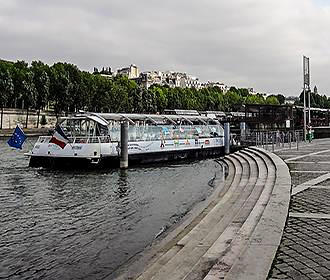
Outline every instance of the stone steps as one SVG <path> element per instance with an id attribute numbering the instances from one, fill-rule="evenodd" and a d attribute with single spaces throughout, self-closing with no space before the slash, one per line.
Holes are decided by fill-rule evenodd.
<path id="1" fill-rule="evenodd" d="M 195 227 L 180 239 L 169 250 L 165 251 L 152 263 L 147 268 L 143 273 L 138 279 L 140 280 L 145 279 L 151 279 L 158 273 L 162 270 L 164 266 L 175 257 L 181 256 L 178 254 L 184 246 L 183 244 L 189 239 L 193 240 L 196 235 L 201 232 L 204 227 L 205 229 L 205 220 L 210 222 L 214 222 L 214 220 L 210 220 L 209 216 L 214 219 L 220 219 L 215 216 L 211 214 L 224 203 L 229 199 L 241 180 L 243 167 L 243 164 L 234 158 L 229 158 L 225 160 L 229 167 L 229 174 L 227 178 L 231 177 L 230 182 L 226 181 L 225 188 L 224 186 L 225 191 L 219 193 L 212 206 L 207 213 Z M 195 245 L 199 242 L 194 242 Z M 190 246 L 193 244 L 191 242 Z"/>
<path id="2" fill-rule="evenodd" d="M 198 226 L 194 231 L 194 235 L 186 236 L 176 244 L 183 247 L 181 251 L 173 258 L 169 261 L 167 265 L 160 270 L 152 279 L 168 279 L 169 272 L 171 276 L 171 279 L 184 279 L 186 275 L 190 272 L 192 268 L 207 251 L 217 239 L 220 235 L 231 236 L 236 233 L 239 227 L 239 222 L 238 222 L 232 226 L 229 226 L 253 189 L 255 182 L 256 165 L 254 168 L 250 167 L 255 164 L 253 158 L 244 158 L 238 154 L 233 157 L 242 163 L 243 169 L 241 179 L 238 185 L 234 190 L 229 199 L 225 203 L 220 203 L 215 207 L 212 210 Z"/>
<path id="3" fill-rule="evenodd" d="M 237 234 L 229 244 L 227 244 L 226 252 L 223 256 L 218 254 L 224 251 L 221 246 L 223 244 L 215 244 L 213 251 L 218 252 L 217 259 L 217 264 L 212 267 L 208 274 L 204 279 L 208 280 L 215 279 L 221 279 L 228 278 L 230 274 L 230 271 L 241 253 L 246 247 L 255 228 L 260 219 L 269 198 L 274 185 L 275 167 L 270 160 L 253 151 L 246 151 L 242 152 L 245 153 L 256 158 L 262 171 L 255 186 L 255 196 L 251 198 L 251 206 L 247 209 L 244 222 Z M 220 235 L 220 241 L 222 238 Z"/>
<path id="4" fill-rule="evenodd" d="M 147 266 L 137 279 L 171 280 L 182 279 L 204 279 L 208 280 L 219 279 L 266 279 L 272 258 L 280 241 L 286 218 L 289 203 L 291 182 L 287 166 L 278 157 L 263 150 L 254 148 L 239 151 L 224 158 L 224 163 L 229 170 L 223 189 L 217 191 L 208 206 L 191 220 L 189 225 L 177 229 L 176 237 L 159 248 Z M 273 211 L 280 211 L 278 215 Z M 259 253 L 254 255 L 254 250 Z"/>

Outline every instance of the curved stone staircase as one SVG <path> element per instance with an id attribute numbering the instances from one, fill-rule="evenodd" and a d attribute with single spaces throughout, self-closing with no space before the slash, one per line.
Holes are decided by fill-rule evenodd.
<path id="1" fill-rule="evenodd" d="M 187 279 L 191 280 L 198 279 L 212 280 L 217 279 L 266 279 L 282 235 L 287 216 L 290 198 L 291 184 L 291 179 L 287 165 L 277 156 L 261 149 L 248 148 L 225 157 L 224 162 L 229 171 L 224 186 L 214 193 L 208 205 L 188 221 L 175 230 L 171 237 L 164 240 L 154 253 L 148 264 L 136 279 L 142 280 L 147 279 L 163 280 Z M 128 276 L 120 279 L 133 279 Z"/>

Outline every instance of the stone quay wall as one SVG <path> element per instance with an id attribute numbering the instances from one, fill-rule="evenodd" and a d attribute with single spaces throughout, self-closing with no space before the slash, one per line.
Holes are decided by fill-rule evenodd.
<path id="1" fill-rule="evenodd" d="M 4 108 L 2 128 L 5 129 L 10 129 L 14 128 L 18 125 L 22 127 L 25 127 L 27 110 L 18 109 Z M 56 126 L 55 125 L 57 120 L 55 115 L 54 112 L 50 111 L 41 111 L 40 114 L 39 123 L 39 127 L 44 127 L 48 128 Z M 28 128 L 36 128 L 37 126 L 37 122 L 38 114 L 37 110 L 29 110 L 28 124 Z M 45 125 L 41 125 L 40 123 L 43 115 L 45 116 L 46 120 L 47 123 Z M 1 120 L 1 115 L 0 117 L 0 122 Z M 0 112 L 1 114 L 1 109 Z"/>

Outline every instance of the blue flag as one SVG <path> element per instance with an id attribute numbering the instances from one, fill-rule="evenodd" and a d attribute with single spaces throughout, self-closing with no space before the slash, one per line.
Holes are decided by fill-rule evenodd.
<path id="1" fill-rule="evenodd" d="M 27 137 L 21 129 L 17 126 L 12 136 L 11 137 L 8 141 L 8 145 L 15 148 L 22 149 L 22 146 Z"/>

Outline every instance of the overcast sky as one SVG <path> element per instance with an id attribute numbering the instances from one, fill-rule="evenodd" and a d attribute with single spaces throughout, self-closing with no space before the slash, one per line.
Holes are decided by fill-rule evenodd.
<path id="1" fill-rule="evenodd" d="M 70 62 L 85 70 L 92 71 L 93 67 L 110 66 L 115 69 L 134 63 L 143 71 L 150 70 L 171 70 L 182 71 L 198 77 L 203 81 L 211 80 L 241 87 L 252 87 L 259 92 L 280 93 L 287 95 L 298 95 L 302 87 L 302 55 L 310 56 L 311 66 L 311 83 L 318 86 L 319 92 L 330 95 L 330 80 L 329 76 L 330 64 L 330 0 L 198 0 L 74 0 L 58 0 L 54 1 L 36 0 L 0 0 L 0 58 L 11 60 L 40 60 L 49 64 L 60 61 Z"/>

